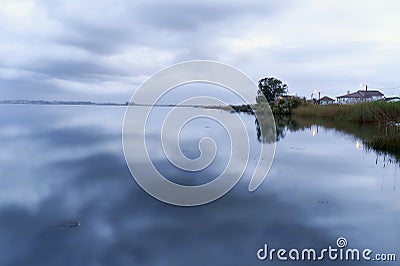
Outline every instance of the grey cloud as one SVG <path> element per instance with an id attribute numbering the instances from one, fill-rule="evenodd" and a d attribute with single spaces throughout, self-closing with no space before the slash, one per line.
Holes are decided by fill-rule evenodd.
<path id="1" fill-rule="evenodd" d="M 196 57 L 197 52 L 202 52 L 191 48 L 200 45 L 202 50 L 207 50 L 208 44 L 213 42 L 224 30 L 229 31 L 230 26 L 239 22 L 242 18 L 255 16 L 259 19 L 274 14 L 278 10 L 283 9 L 283 5 L 264 1 L 251 4 L 235 1 L 217 2 L 213 1 L 199 2 L 175 1 L 118 1 L 111 7 L 107 4 L 99 3 L 93 6 L 85 5 L 74 10 L 66 12 L 62 4 L 56 4 L 45 1 L 45 7 L 50 18 L 60 23 L 65 30 L 64 34 L 56 35 L 55 42 L 62 44 L 76 46 L 99 55 L 108 55 L 119 51 L 124 47 L 131 45 L 145 45 L 153 47 L 161 47 L 189 49 L 191 58 Z"/>
<path id="2" fill-rule="evenodd" d="M 29 32 L 22 30 L 10 20 L 2 39 L 6 45 L 14 42 L 26 47 L 21 51 L 17 50 L 17 57 L 23 53 L 30 56 L 21 61 L 8 60 L 0 66 L 35 71 L 43 75 L 34 81 L 22 77 L 0 83 L 14 86 L 13 90 L 2 85 L 5 97 L 24 95 L 29 99 L 33 92 L 37 97 L 78 98 L 84 99 L 90 95 L 86 92 L 71 91 L 57 84 L 50 84 L 46 81 L 57 78 L 84 84 L 83 80 L 90 80 L 93 74 L 107 75 L 129 87 L 134 87 L 141 83 L 131 84 L 121 80 L 123 75 L 147 76 L 171 64 L 185 60 L 200 59 L 221 60 L 242 69 L 255 79 L 268 75 L 274 75 L 290 84 L 290 89 L 308 97 L 310 86 L 322 87 L 331 95 L 339 94 L 352 83 L 355 87 L 362 80 L 371 84 L 375 83 L 381 86 L 395 86 L 397 61 L 390 59 L 398 54 L 395 44 L 386 49 L 386 32 L 395 32 L 395 25 L 383 22 L 375 23 L 368 14 L 363 15 L 366 23 L 359 23 L 359 14 L 355 14 L 354 22 L 349 12 L 337 12 L 334 18 L 326 18 L 330 7 L 337 4 L 322 5 L 307 1 L 300 4 L 294 1 L 250 1 L 131 1 L 121 0 L 110 2 L 40 0 L 35 3 L 42 12 L 38 14 L 38 25 L 32 25 Z M 276 38 L 280 44 L 264 47 L 247 47 L 243 50 L 236 50 L 234 41 L 239 40 L 257 43 L 259 37 Z M 114 97 L 119 100 L 126 99 L 131 95 L 127 92 Z M 90 96 L 89 100 L 105 98 L 100 92 Z M 126 55 L 127 61 L 138 62 L 134 67 L 122 61 Z M 104 59 L 112 56 L 120 56 L 111 63 Z M 369 12 L 372 5 L 367 3 L 364 12 Z M 9 50 L 0 55 L 8 59 Z M 63 54 L 72 49 L 69 58 Z M 353 10 L 357 5 L 350 6 L 345 10 Z M 93 83 L 105 81 L 98 77 Z M 30 89 L 22 88 L 22 84 L 26 84 Z M 385 73 L 391 77 L 382 78 Z M 332 79 L 333 72 L 338 78 Z M 341 30 L 348 33 L 342 36 Z M 384 25 L 384 30 L 378 31 Z M 136 49 L 139 53 L 132 53 Z"/>
<path id="3" fill-rule="evenodd" d="M 102 65 L 94 60 L 92 61 L 66 60 L 47 60 L 45 59 L 40 62 L 33 62 L 25 67 L 26 69 L 37 72 L 42 73 L 46 73 L 49 77 L 65 78 L 72 77 L 78 80 L 92 74 L 108 74 L 110 75 L 118 73 L 108 66 Z"/>
<path id="4" fill-rule="evenodd" d="M 260 2 L 251 4 L 242 2 L 234 1 L 217 2 L 213 1 L 198 2 L 178 1 L 151 1 L 147 2 L 144 2 L 145 12 L 141 12 L 140 15 L 141 20 L 154 27 L 161 30 L 168 29 L 172 31 L 195 31 L 202 27 L 207 26 L 211 24 L 215 26 L 216 23 L 230 21 L 230 23 L 239 20 L 243 17 L 251 15 L 259 15 L 267 16 L 277 10 L 275 6 L 269 1 Z"/>

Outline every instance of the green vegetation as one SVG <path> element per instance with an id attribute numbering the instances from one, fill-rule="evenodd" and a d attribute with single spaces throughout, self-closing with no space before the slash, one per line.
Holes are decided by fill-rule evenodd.
<path id="1" fill-rule="evenodd" d="M 305 104 L 305 99 L 302 99 L 298 97 L 292 96 L 286 98 L 282 97 L 277 99 L 277 100 L 269 102 L 269 104 L 274 115 L 291 115 L 293 110 L 296 108 Z"/>
<path id="2" fill-rule="evenodd" d="M 288 92 L 288 86 L 278 79 L 273 77 L 266 77 L 259 80 L 258 85 L 258 95 L 259 95 L 256 99 L 256 104 L 252 106 L 247 105 L 235 106 L 231 106 L 232 109 L 237 112 L 242 112 L 253 113 L 253 110 L 258 110 L 264 106 L 263 102 L 267 100 L 274 115 L 290 115 L 293 109 L 305 103 L 305 100 L 295 96 L 284 95 Z M 265 99 L 262 97 L 264 95 Z"/>
<path id="3" fill-rule="evenodd" d="M 312 104 L 302 105 L 293 110 L 293 114 L 298 117 L 306 117 L 325 118 L 337 121 L 341 121 L 363 123 L 377 123 L 400 122 L 400 102 L 393 102 L 378 101 L 374 102 L 370 102 L 348 105 L 316 105 Z"/>
<path id="4" fill-rule="evenodd" d="M 273 77 L 267 77 L 259 80 L 258 85 L 259 88 L 258 93 L 264 95 L 268 102 L 270 102 L 278 99 L 279 96 L 286 94 L 288 90 L 288 86 L 278 79 Z"/>
<path id="5" fill-rule="evenodd" d="M 291 115 L 293 110 L 298 107 L 304 104 L 305 104 L 305 99 L 293 96 L 289 96 L 291 97 L 283 97 L 276 99 L 278 100 L 270 101 L 269 104 L 271 110 L 274 115 Z M 238 112 L 242 112 L 253 113 L 253 110 L 257 110 L 256 111 L 260 109 L 265 108 L 265 104 L 260 104 L 259 98 L 257 98 L 257 102 L 255 105 L 249 106 L 251 105 L 230 106 L 234 111 Z"/>

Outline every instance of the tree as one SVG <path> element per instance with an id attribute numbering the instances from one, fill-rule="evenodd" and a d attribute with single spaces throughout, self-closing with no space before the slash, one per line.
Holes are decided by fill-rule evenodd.
<path id="1" fill-rule="evenodd" d="M 276 100 L 279 96 L 284 94 L 287 93 L 288 88 L 289 87 L 280 80 L 273 77 L 265 77 L 267 78 L 260 79 L 258 83 L 259 90 L 258 91 L 259 94 L 264 94 L 264 95 L 268 101 L 272 101 Z"/>

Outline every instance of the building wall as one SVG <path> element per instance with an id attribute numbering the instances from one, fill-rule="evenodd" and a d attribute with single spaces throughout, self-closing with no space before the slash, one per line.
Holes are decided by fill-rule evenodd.
<path id="1" fill-rule="evenodd" d="M 365 100 L 369 102 L 371 101 L 375 101 L 383 99 L 383 97 L 381 96 L 372 96 L 374 97 L 365 98 L 338 98 L 337 102 L 340 104 L 352 104 L 364 102 Z"/>
<path id="2" fill-rule="evenodd" d="M 334 101 L 321 101 L 320 104 L 323 105 L 334 104 Z"/>
<path id="3" fill-rule="evenodd" d="M 365 101 L 364 100 L 364 98 L 338 98 L 338 103 L 341 104 L 353 104 L 357 103 Z"/>

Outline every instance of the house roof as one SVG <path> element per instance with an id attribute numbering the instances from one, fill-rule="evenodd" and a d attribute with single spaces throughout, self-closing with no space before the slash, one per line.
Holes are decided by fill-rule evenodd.
<path id="1" fill-rule="evenodd" d="M 374 90 L 367 90 L 369 91 L 361 90 L 356 91 L 358 92 L 351 93 L 344 95 L 336 97 L 339 98 L 370 98 L 376 96 L 385 96 L 380 91 Z"/>
<path id="2" fill-rule="evenodd" d="M 375 90 L 366 90 L 368 91 L 362 90 L 357 91 L 360 93 L 361 93 L 364 97 L 366 93 L 367 95 L 367 97 L 379 96 L 383 96 L 385 95 L 380 92 L 381 91 Z"/>
<path id="3" fill-rule="evenodd" d="M 335 101 L 335 100 L 327 96 L 325 96 L 321 98 L 320 101 Z"/>
<path id="4" fill-rule="evenodd" d="M 355 93 L 351 93 L 344 95 L 336 97 L 338 98 L 364 98 L 366 97 L 358 92 L 353 92 Z"/>

